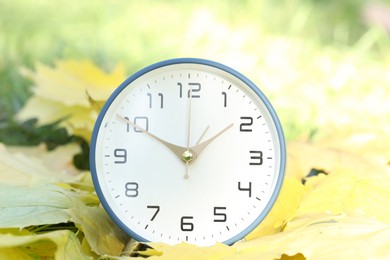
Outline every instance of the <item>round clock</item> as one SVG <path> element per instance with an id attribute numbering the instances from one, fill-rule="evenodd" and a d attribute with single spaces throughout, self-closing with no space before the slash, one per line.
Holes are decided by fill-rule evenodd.
<path id="1" fill-rule="evenodd" d="M 93 181 L 100 201 L 114 222 L 136 240 L 176 244 L 182 242 L 205 246 L 220 242 L 231 244 L 243 238 L 263 220 L 275 202 L 283 181 L 286 155 L 283 132 L 275 111 L 263 93 L 248 79 L 236 71 L 224 65 L 208 60 L 187 58 L 162 61 L 142 69 L 123 82 L 108 99 L 98 117 L 92 136 L 90 158 Z"/>

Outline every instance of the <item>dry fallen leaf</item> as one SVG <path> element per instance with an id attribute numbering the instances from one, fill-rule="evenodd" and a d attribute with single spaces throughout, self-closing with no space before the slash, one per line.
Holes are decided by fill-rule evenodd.
<path id="1" fill-rule="evenodd" d="M 89 259 L 82 251 L 79 241 L 73 232 L 66 230 L 59 230 L 42 234 L 27 234 L 5 233 L 0 231 L 0 259 L 14 260 L 27 259 L 55 259 L 59 260 L 76 259 Z"/>
<path id="2" fill-rule="evenodd" d="M 184 259 L 188 260 L 195 259 L 285 259 L 357 259 L 382 259 L 388 257 L 388 245 L 390 242 L 390 226 L 386 224 L 370 219 L 341 215 L 313 214 L 298 218 L 291 222 L 284 231 L 276 234 L 263 236 L 249 241 L 239 242 L 230 247 L 222 244 L 218 244 L 208 247 L 199 247 L 183 243 L 177 245 L 171 246 L 159 243 L 148 243 L 153 249 L 138 252 L 139 254 L 152 255 L 151 259 Z M 114 259 L 128 259 L 119 257 Z"/>
<path id="3" fill-rule="evenodd" d="M 374 218 L 384 223 L 390 224 L 390 208 L 385 206 L 390 202 L 390 176 L 386 174 L 359 174 L 355 172 L 347 171 L 343 171 L 326 176 L 322 175 L 311 177 L 307 179 L 307 185 L 314 187 L 305 196 L 300 205 L 297 215 L 301 215 L 317 213 L 348 214 L 363 216 L 367 218 Z"/>
<path id="4" fill-rule="evenodd" d="M 73 144 L 66 145 L 49 152 L 44 146 L 40 146 L 31 148 L 11 147 L 13 148 L 7 147 L 0 143 L 0 184 L 5 184 L 17 186 L 34 186 L 43 183 L 66 182 L 76 181 L 79 179 L 78 172 L 73 165 L 72 162 L 73 157 L 80 149 L 77 145 Z"/>
<path id="5" fill-rule="evenodd" d="M 80 146 L 74 143 L 67 143 L 69 144 L 59 146 L 54 149 L 49 151 L 45 145 L 43 144 L 36 146 L 7 146 L 6 148 L 8 152 L 14 155 L 18 154 L 22 154 L 27 157 L 32 158 L 36 158 L 46 167 L 50 170 L 51 174 L 55 176 L 62 175 L 68 175 L 70 176 L 79 174 L 81 172 L 73 165 L 73 157 L 81 151 Z"/>
<path id="6" fill-rule="evenodd" d="M 71 221 L 83 232 L 88 243 L 92 251 L 99 255 L 120 255 L 126 243 L 130 240 L 129 236 L 116 226 L 107 214 L 102 207 L 90 207 L 86 206 L 82 203 L 77 202 L 67 211 L 71 217 Z"/>
<path id="7" fill-rule="evenodd" d="M 305 186 L 299 181 L 294 178 L 290 177 L 285 177 L 280 193 L 274 205 L 269 213 L 259 226 L 255 228 L 252 232 L 245 237 L 245 239 L 250 240 L 262 236 L 276 233 L 281 232 L 285 224 L 295 217 L 305 191 Z"/>
<path id="8" fill-rule="evenodd" d="M 31 71 L 23 68 L 21 72 L 24 76 L 29 78 L 34 81 L 35 85 L 33 91 L 35 95 L 44 99 L 61 103 L 67 106 L 72 106 L 76 105 L 85 106 L 89 106 L 87 93 L 95 100 L 106 100 L 114 88 L 124 80 L 124 66 L 120 65 L 110 72 L 105 72 L 89 60 L 77 60 L 69 59 L 55 62 L 54 67 L 48 66 L 38 62 L 35 67 L 35 71 Z"/>
<path id="9" fill-rule="evenodd" d="M 390 128 L 386 119 L 387 113 L 384 113 L 381 121 L 375 122 L 365 122 L 364 126 L 351 125 L 340 127 L 334 127 L 327 130 L 327 132 L 333 133 L 326 135 L 315 143 L 320 147 L 333 148 L 333 149 L 342 147 L 343 150 L 360 156 L 363 160 L 370 161 L 374 164 L 383 167 L 387 167 L 390 173 Z M 390 107 L 389 101 L 386 106 Z"/>
<path id="10" fill-rule="evenodd" d="M 300 254 L 309 259 L 384 259 L 388 258 L 389 254 L 388 246 L 390 242 L 390 226 L 381 222 L 375 220 L 362 217 L 357 217 L 341 215 L 336 216 L 332 215 L 318 214 L 303 216 L 292 221 L 283 232 L 269 236 L 265 236 L 243 243 L 238 243 L 233 246 L 238 252 L 236 255 L 240 255 L 241 259 L 272 259 L 279 258 L 284 254 L 290 256 Z"/>
<path id="11" fill-rule="evenodd" d="M 26 120 L 32 118 L 37 118 L 39 124 L 45 124 L 64 119 L 59 125 L 65 127 L 70 133 L 84 137 L 89 142 L 94 124 L 101 106 L 119 84 L 125 79 L 125 75 L 123 66 L 118 66 L 110 72 L 105 72 L 89 61 L 85 60 L 78 61 L 74 60 L 63 60 L 56 62 L 54 67 L 47 66 L 39 63 L 36 66 L 36 71 L 32 71 L 25 69 L 21 70 L 22 74 L 34 81 L 33 95 L 17 115 L 18 120 Z"/>
<path id="12" fill-rule="evenodd" d="M 336 172 L 351 171 L 355 172 L 358 174 L 382 174 L 388 171 L 384 165 L 380 165 L 368 159 L 363 157 L 359 154 L 352 153 L 339 148 L 327 148 L 314 144 L 299 142 L 288 142 L 287 147 L 288 154 L 287 155 L 287 161 L 286 176 L 292 176 L 299 180 L 304 179 L 311 169 L 323 170 L 325 173 L 331 174 Z"/>

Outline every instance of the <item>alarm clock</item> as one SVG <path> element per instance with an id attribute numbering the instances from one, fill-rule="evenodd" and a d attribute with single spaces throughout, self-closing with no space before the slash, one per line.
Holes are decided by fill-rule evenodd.
<path id="1" fill-rule="evenodd" d="M 286 157 L 285 142 L 281 124 L 274 109 L 264 94 L 254 83 L 237 71 L 227 66 L 213 61 L 193 58 L 177 58 L 156 63 L 138 71 L 123 82 L 107 100 L 98 117 L 93 132 L 90 148 L 90 160 L 91 172 L 96 192 L 104 208 L 115 223 L 137 241 L 173 244 L 184 242 L 201 246 L 208 246 L 220 242 L 230 245 L 243 238 L 262 222 L 272 207 L 278 195 L 283 181 Z"/>

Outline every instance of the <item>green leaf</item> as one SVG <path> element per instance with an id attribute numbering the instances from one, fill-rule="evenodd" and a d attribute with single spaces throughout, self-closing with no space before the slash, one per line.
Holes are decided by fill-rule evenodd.
<path id="1" fill-rule="evenodd" d="M 9 120 L 0 126 L 0 141 L 8 145 L 37 145 L 41 143 L 45 143 L 50 150 L 55 148 L 60 145 L 63 145 L 72 141 L 71 137 L 65 129 L 59 127 L 60 120 L 55 121 L 57 122 L 39 126 L 37 124 L 37 119 L 30 119 L 23 122 L 17 122 L 13 120 Z"/>
<path id="2" fill-rule="evenodd" d="M 28 226 L 63 223 L 70 221 L 70 215 L 65 211 L 73 206 L 73 201 L 69 194 L 64 193 L 62 189 L 53 185 L 43 185 L 32 188 L 18 187 L 0 184 L 0 228 L 23 228 Z"/>

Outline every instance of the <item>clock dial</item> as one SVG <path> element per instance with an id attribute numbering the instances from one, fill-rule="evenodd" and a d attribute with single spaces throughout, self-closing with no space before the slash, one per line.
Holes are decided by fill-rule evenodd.
<path id="1" fill-rule="evenodd" d="M 91 143 L 91 169 L 96 190 L 104 207 L 117 224 L 137 240 L 144 241 L 164 242 L 170 244 L 186 242 L 203 246 L 221 242 L 230 244 L 242 238 L 262 221 L 272 206 L 278 194 L 283 179 L 285 163 L 285 152 L 283 135 L 277 116 L 265 96 L 247 79 L 237 72 L 223 65 L 209 61 L 196 59 L 176 59 L 155 64 L 135 74 L 123 83 L 108 100 L 98 118 Z"/>

